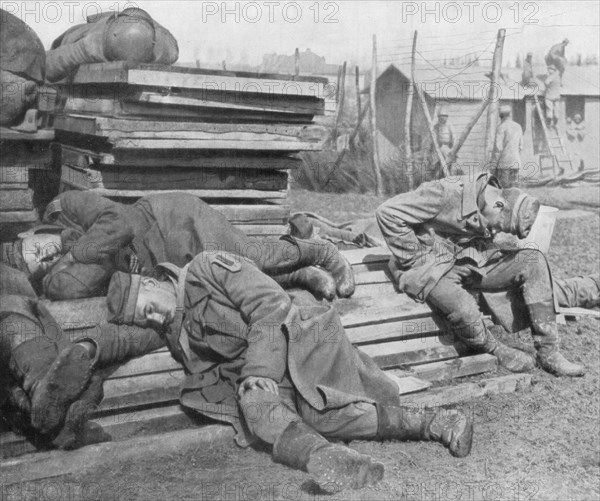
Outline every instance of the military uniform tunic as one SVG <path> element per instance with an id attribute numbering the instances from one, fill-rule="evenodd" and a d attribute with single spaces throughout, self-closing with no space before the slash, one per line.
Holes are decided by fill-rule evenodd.
<path id="1" fill-rule="evenodd" d="M 301 257 L 295 245 L 289 241 L 261 242 L 252 239 L 230 224 L 224 216 L 197 197 L 181 193 L 173 193 L 145 196 L 129 207 L 86 191 L 68 191 L 58 196 L 48 207 L 44 216 L 44 222 L 64 227 L 62 238 L 65 250 L 70 250 L 75 263 L 59 261 L 43 279 L 44 292 L 50 299 L 70 299 L 103 295 L 111 275 L 117 270 L 149 275 L 158 263 L 167 262 L 183 267 L 202 251 L 225 251 L 251 257 L 262 270 L 272 275 L 288 273 L 301 266 Z"/>
<path id="2" fill-rule="evenodd" d="M 241 434 L 250 427 L 250 434 L 269 440 L 260 430 L 279 426 L 281 433 L 290 420 L 280 420 L 278 425 L 247 417 L 240 425 L 238 404 L 235 392 L 238 383 L 249 376 L 270 378 L 280 385 L 282 396 L 293 415 L 298 415 L 313 424 L 330 411 L 336 411 L 336 420 L 327 422 L 330 427 L 325 434 L 332 436 L 356 418 L 356 413 L 367 415 L 373 435 L 376 431 L 376 415 L 374 402 L 398 405 L 398 387 L 376 365 L 369 357 L 355 348 L 347 338 L 338 315 L 329 305 L 317 302 L 303 295 L 291 297 L 269 277 L 260 271 L 253 262 L 226 253 L 201 253 L 189 264 L 183 288 L 179 287 L 178 300 L 183 302 L 183 315 L 180 331 L 177 322 L 169 327 L 169 344 L 173 354 L 185 364 L 188 375 L 182 387 L 181 403 L 208 416 L 233 423 Z M 346 429 L 347 438 L 364 435 L 364 423 L 353 434 Z"/>

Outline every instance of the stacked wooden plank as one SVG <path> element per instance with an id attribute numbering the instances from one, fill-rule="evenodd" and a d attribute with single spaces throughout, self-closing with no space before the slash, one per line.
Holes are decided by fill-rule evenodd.
<path id="1" fill-rule="evenodd" d="M 28 133 L 19 132 L 6 128 L 0 128 L 0 234 L 3 241 L 13 239 L 17 233 L 26 229 L 39 221 L 37 207 L 39 200 L 33 195 L 37 188 L 39 198 L 44 198 L 44 189 L 48 184 L 52 175 L 52 157 L 50 144 L 54 137 L 54 131 L 47 129 L 43 129 L 36 132 Z"/>
<path id="2" fill-rule="evenodd" d="M 212 201 L 279 203 L 287 196 L 289 170 L 299 167 L 301 161 L 294 156 L 298 152 L 322 149 L 328 130 L 312 122 L 315 116 L 324 114 L 327 80 L 322 78 L 221 71 L 151 65 L 129 65 L 125 63 L 105 63 L 82 66 L 68 84 L 64 84 L 54 123 L 61 159 L 63 189 L 89 189 L 110 197 L 135 198 L 152 192 L 185 191 Z"/>
<path id="3" fill-rule="evenodd" d="M 396 293 L 386 271 L 389 254 L 386 248 L 343 251 L 351 263 L 358 283 L 356 293 L 351 299 L 337 299 L 333 305 L 340 313 L 347 335 L 357 347 L 371 356 L 379 366 L 398 381 L 403 402 L 432 406 L 452 404 L 488 394 L 516 391 L 530 383 L 531 376 L 527 374 L 494 377 L 473 383 L 456 384 L 457 378 L 492 372 L 497 369 L 497 359 L 490 354 L 460 356 L 448 335 L 444 334 L 426 306 L 414 302 L 405 295 Z M 86 435 L 86 441 L 93 442 L 99 439 L 98 425 L 114 440 L 120 440 L 134 436 L 159 433 L 203 424 L 199 417 L 184 411 L 178 404 L 179 386 L 183 373 L 181 366 L 173 360 L 168 349 L 164 348 L 118 367 L 107 367 L 104 388 L 105 398 L 92 417 L 92 425 Z M 48 308 L 70 334 L 74 333 L 74 325 L 82 332 L 104 321 L 106 313 L 103 298 L 89 300 L 49 303 Z M 32 451 L 33 446 L 13 433 L 0 434 L 0 441 L 3 457 L 12 456 Z M 452 381 L 452 385 L 412 394 L 420 385 L 415 386 L 415 379 L 438 383 Z M 335 334 L 324 330 L 323 335 Z M 85 319 L 80 315 L 85 310 Z"/>

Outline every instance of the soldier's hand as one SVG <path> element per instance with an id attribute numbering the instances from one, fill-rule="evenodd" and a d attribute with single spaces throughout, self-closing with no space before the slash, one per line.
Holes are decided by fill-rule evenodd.
<path id="1" fill-rule="evenodd" d="M 270 392 L 276 395 L 280 394 L 279 393 L 277 383 L 273 380 L 266 377 L 262 377 L 250 376 L 245 379 L 240 385 L 238 391 L 238 397 L 242 397 L 247 391 L 255 389 L 261 389 L 265 391 Z"/>
<path id="2" fill-rule="evenodd" d="M 17 409 L 21 412 L 28 415 L 31 411 L 31 406 L 30 399 L 22 388 L 16 385 L 12 385 L 8 390 L 8 398 L 9 404 L 13 407 Z"/>
<path id="3" fill-rule="evenodd" d="M 472 267 L 468 265 L 455 265 L 452 269 L 453 273 L 454 273 L 462 280 L 460 281 L 467 282 L 471 278 L 473 271 Z"/>

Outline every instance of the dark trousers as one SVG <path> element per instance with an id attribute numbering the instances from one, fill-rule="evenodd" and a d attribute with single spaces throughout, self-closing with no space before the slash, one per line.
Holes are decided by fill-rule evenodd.
<path id="1" fill-rule="evenodd" d="M 297 241 L 286 238 L 274 241 L 261 241 L 243 238 L 237 249 L 238 253 L 256 263 L 257 267 L 266 274 L 270 276 L 276 276 L 286 274 L 306 266 L 330 262 L 335 258 L 333 245 L 325 241 L 305 240 Z M 106 294 L 108 285 L 112 275 L 118 268 L 112 260 L 107 259 L 102 263 L 73 263 L 58 270 L 51 270 L 43 280 L 43 294 L 51 300 L 62 300 L 102 296 Z M 139 267 L 151 270 L 152 266 L 146 263 L 139 263 Z M 199 248 L 198 254 L 205 249 Z"/>
<path id="2" fill-rule="evenodd" d="M 336 409 L 319 411 L 312 407 L 295 389 L 287 376 L 278 386 L 279 390 L 279 395 L 258 389 L 248 391 L 244 394 L 239 403 L 241 410 L 250 433 L 268 444 L 273 444 L 291 422 L 302 420 L 326 438 L 345 440 L 362 439 L 370 439 L 376 437 L 378 420 L 376 408 L 374 404 L 366 402 L 353 403 Z"/>
<path id="3" fill-rule="evenodd" d="M 453 333 L 468 346 L 476 350 L 489 351 L 495 347 L 495 342 L 491 337 L 484 324 L 477 292 L 498 292 L 512 289 L 518 291 L 530 314 L 541 303 L 550 308 L 553 303 L 552 284 L 547 262 L 543 254 L 537 251 L 526 249 L 510 253 L 485 265 L 478 270 L 481 274 L 475 271 L 465 278 L 460 275 L 457 267 L 468 263 L 460 262 L 443 277 L 432 290 L 427 299 L 427 303 L 444 318 Z M 559 340 L 546 339 L 551 344 Z"/>

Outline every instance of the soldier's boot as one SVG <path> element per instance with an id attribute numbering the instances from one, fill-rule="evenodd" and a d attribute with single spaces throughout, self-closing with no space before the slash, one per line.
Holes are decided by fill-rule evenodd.
<path id="1" fill-rule="evenodd" d="M 89 384 L 80 397 L 74 402 L 70 406 L 66 414 L 65 422 L 59 433 L 53 440 L 53 445 L 62 449 L 69 450 L 74 449 L 82 445 L 83 433 L 87 422 L 92 412 L 96 410 L 103 397 L 103 383 L 102 379 L 99 375 L 95 374 L 91 377 Z M 101 430 L 94 430 L 93 436 L 86 436 L 86 445 L 100 442 L 108 438 Z"/>
<path id="2" fill-rule="evenodd" d="M 347 260 L 340 252 L 336 246 L 330 242 L 323 240 L 306 240 L 289 237 L 290 241 L 294 242 L 298 247 L 300 255 L 300 262 L 306 266 L 319 266 L 327 270 L 334 277 L 337 292 L 340 297 L 349 297 L 354 293 L 355 287 L 354 277 L 351 266 Z"/>
<path id="3" fill-rule="evenodd" d="M 473 433 L 473 423 L 471 417 L 459 410 L 443 410 L 435 411 L 431 409 L 420 409 L 408 407 L 400 407 L 377 405 L 378 419 L 378 427 L 377 438 L 381 440 L 399 440 L 403 441 L 412 440 L 435 441 L 440 443 L 447 447 L 452 455 L 456 457 L 465 457 L 471 452 Z"/>
<path id="4" fill-rule="evenodd" d="M 330 273 L 325 270 L 312 266 L 308 266 L 293 272 L 272 277 L 276 282 L 284 288 L 289 288 L 298 287 L 308 290 L 317 296 L 331 300 L 335 298 L 336 294 L 336 282 Z"/>
<path id="5" fill-rule="evenodd" d="M 46 434 L 51 433 L 63 425 L 69 408 L 82 394 L 90 382 L 92 372 L 99 355 L 99 350 L 95 349 L 96 343 L 92 340 L 81 340 L 74 344 L 69 345 L 60 352 L 33 393 L 31 400 L 32 413 L 31 417 L 32 425 L 41 433 Z"/>
<path id="6" fill-rule="evenodd" d="M 348 488 L 359 489 L 376 483 L 383 478 L 384 470 L 383 464 L 372 461 L 370 457 L 341 445 L 330 443 L 322 436 L 302 421 L 291 422 L 273 445 L 273 459 L 277 462 L 308 472 L 321 489 L 329 493 L 336 493 Z"/>
<path id="7" fill-rule="evenodd" d="M 567 376 L 576 377 L 585 375 L 585 370 L 584 366 L 570 362 L 559 352 L 559 339 L 558 326 L 556 322 L 556 316 L 552 301 L 546 301 L 537 303 L 528 306 L 532 326 L 534 345 L 537 351 L 537 361 L 541 368 L 550 373 L 560 376 Z"/>
<path id="8" fill-rule="evenodd" d="M 22 405 L 27 405 L 24 399 L 25 395 L 30 400 L 58 354 L 58 349 L 55 343 L 42 336 L 43 337 L 28 340 L 20 344 L 12 349 L 9 364 L 9 370 L 14 379 L 20 387 L 24 390 L 25 394 L 19 400 Z M 36 325 L 31 321 L 32 326 Z"/>
<path id="9" fill-rule="evenodd" d="M 491 334 L 486 326 L 482 322 L 481 326 L 480 337 L 476 346 L 472 346 L 473 340 L 463 338 L 463 340 L 471 350 L 480 353 L 488 353 L 496 356 L 499 365 L 512 372 L 518 373 L 523 372 L 529 372 L 534 369 L 535 363 L 532 357 L 520 350 L 507 346 L 499 341 Z"/>
<path id="10" fill-rule="evenodd" d="M 489 353 L 496 356 L 499 365 L 514 373 L 530 372 L 534 369 L 535 365 L 533 358 L 523 351 L 513 348 L 498 342 L 496 347 L 487 353 Z"/>

